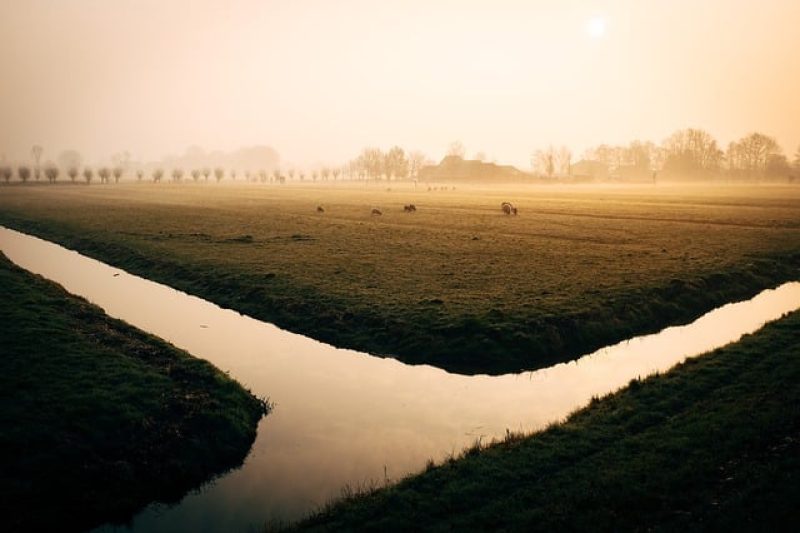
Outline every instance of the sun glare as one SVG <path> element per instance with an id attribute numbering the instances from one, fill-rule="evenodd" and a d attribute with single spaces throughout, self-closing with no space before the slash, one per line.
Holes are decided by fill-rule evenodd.
<path id="1" fill-rule="evenodd" d="M 587 21 L 586 28 L 588 35 L 594 38 L 599 38 L 604 36 L 606 32 L 606 22 L 605 18 L 601 17 L 593 17 Z"/>

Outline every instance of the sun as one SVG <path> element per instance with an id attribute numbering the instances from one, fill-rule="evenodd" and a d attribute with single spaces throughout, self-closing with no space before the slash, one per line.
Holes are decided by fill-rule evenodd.
<path id="1" fill-rule="evenodd" d="M 587 34 L 591 37 L 596 38 L 600 38 L 604 36 L 606 32 L 606 21 L 604 17 L 598 16 L 592 18 L 588 20 L 586 24 L 586 28 Z"/>

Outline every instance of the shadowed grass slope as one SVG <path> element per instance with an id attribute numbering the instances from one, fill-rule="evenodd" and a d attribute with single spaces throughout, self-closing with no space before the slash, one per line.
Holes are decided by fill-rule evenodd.
<path id="1" fill-rule="evenodd" d="M 496 374 L 544 367 L 639 334 L 690 321 L 718 305 L 748 297 L 800 275 L 800 188 L 794 188 L 598 189 L 561 191 L 545 188 L 495 192 L 476 190 L 432 194 L 323 188 L 153 186 L 123 187 L 8 188 L 0 198 L 0 223 L 44 237 L 121 268 L 331 344 L 394 357 L 411 364 L 428 363 L 454 372 Z M 499 202 L 513 196 L 522 214 L 508 218 L 499 210 Z M 370 205 L 384 206 L 384 216 L 369 217 Z M 419 206 L 415 214 L 402 213 L 402 205 L 410 202 Z M 318 204 L 326 204 L 324 216 L 315 212 Z"/>
<path id="2" fill-rule="evenodd" d="M 463 455 L 392 486 L 352 497 L 332 505 L 299 525 L 301 529 L 338 531 L 463 530 L 579 531 L 792 530 L 800 519 L 800 312 L 796 312 L 729 346 L 690 360 L 665 374 L 631 382 L 627 388 L 603 398 L 570 416 L 567 421 L 528 437 L 515 436 L 485 448 L 468 450 Z"/>
<path id="3" fill-rule="evenodd" d="M 172 501 L 213 476 L 242 463 L 254 439 L 258 421 L 266 412 L 267 406 L 213 366 L 105 314 L 99 308 L 68 294 L 55 284 L 20 269 L 0 254 L 0 497 L 0 531 L 66 531 L 83 529 L 110 520 L 124 520 L 150 500 Z"/>

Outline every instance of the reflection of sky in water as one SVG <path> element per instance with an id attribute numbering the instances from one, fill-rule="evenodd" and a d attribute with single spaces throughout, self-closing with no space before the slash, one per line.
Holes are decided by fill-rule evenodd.
<path id="1" fill-rule="evenodd" d="M 104 308 L 110 314 L 214 363 L 259 395 L 271 397 L 277 408 L 261 422 L 256 442 L 243 467 L 184 499 L 177 507 L 151 506 L 136 517 L 133 526 L 140 531 L 171 530 L 207 531 L 256 527 L 272 518 L 289 519 L 299 517 L 338 494 L 345 483 L 354 486 L 373 480 L 395 479 L 422 468 L 429 457 L 438 460 L 482 438 L 484 442 L 505 435 L 506 429 L 531 431 L 565 416 L 592 398 L 617 389 L 635 377 L 670 368 L 684 358 L 721 346 L 800 306 L 800 283 L 785 284 L 778 290 L 766 291 L 749 302 L 727 305 L 686 326 L 673 328 L 608 347 L 575 362 L 557 365 L 540 371 L 500 376 L 459 376 L 429 366 L 412 366 L 326 345 L 134 276 L 40 240 L 0 228 L 0 248 L 13 261 L 60 284 Z"/>

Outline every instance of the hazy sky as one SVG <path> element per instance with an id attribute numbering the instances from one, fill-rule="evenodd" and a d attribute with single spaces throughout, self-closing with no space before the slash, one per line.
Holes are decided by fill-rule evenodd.
<path id="1" fill-rule="evenodd" d="M 66 148 L 76 148 L 94 160 L 126 148 L 138 159 L 180 153 L 190 144 L 227 151 L 243 145 L 268 144 L 278 149 L 284 161 L 297 164 L 336 163 L 350 158 L 366 145 L 415 147 L 438 159 L 453 140 L 462 140 L 469 156 L 480 150 L 500 161 L 527 166 L 533 149 L 550 143 L 570 145 L 578 154 L 592 144 L 645 138 L 659 142 L 677 128 L 692 126 L 708 129 L 723 144 L 756 129 L 775 136 L 790 155 L 800 143 L 800 0 L 526 1 L 364 1 L 170 0 L 0 0 L 0 157 L 26 157 L 35 142 L 45 146 L 45 159 Z"/>

